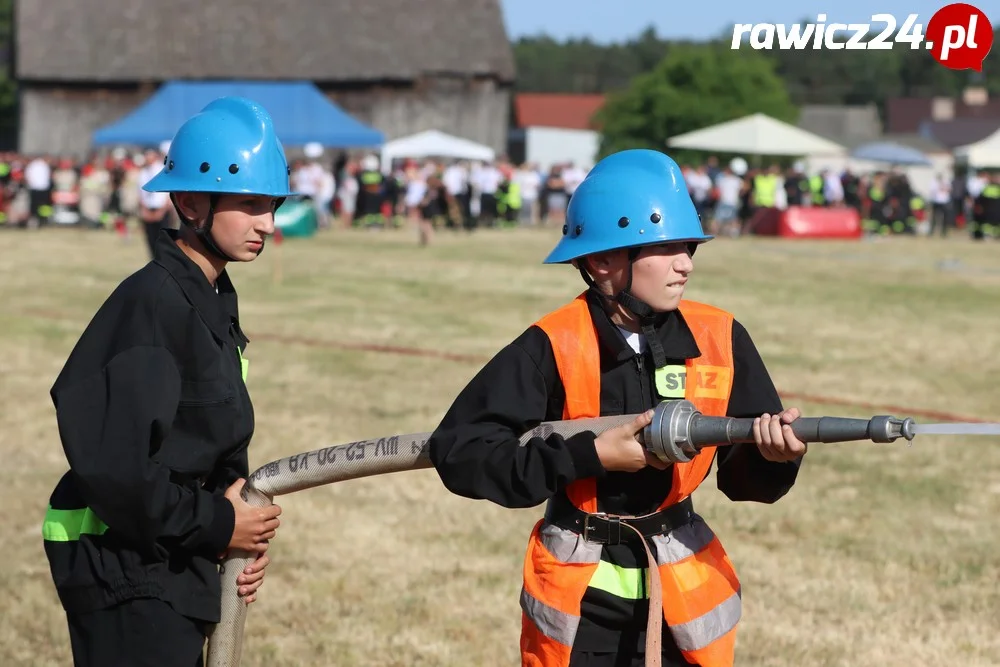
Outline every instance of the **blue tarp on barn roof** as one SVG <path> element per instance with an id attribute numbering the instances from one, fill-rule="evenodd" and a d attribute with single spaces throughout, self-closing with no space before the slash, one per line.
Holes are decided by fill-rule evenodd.
<path id="1" fill-rule="evenodd" d="M 375 147 L 384 143 L 384 134 L 353 118 L 328 99 L 310 82 L 220 81 L 216 82 L 176 81 L 165 84 L 144 103 L 129 114 L 116 122 L 96 130 L 92 139 L 94 145 L 120 144 L 156 147 L 162 142 L 171 140 L 182 123 L 216 98 L 233 95 L 246 97 L 257 102 L 271 114 L 278 137 L 285 146 L 301 146 L 314 141 L 328 147 L 343 148 Z"/>

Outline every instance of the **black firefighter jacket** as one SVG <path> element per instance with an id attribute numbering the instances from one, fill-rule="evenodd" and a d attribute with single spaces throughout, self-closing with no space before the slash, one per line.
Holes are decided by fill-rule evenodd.
<path id="1" fill-rule="evenodd" d="M 123 281 L 97 312 L 72 352 L 51 390 L 63 447 L 70 467 L 53 492 L 42 533 L 52 575 L 64 608 L 71 613 L 98 609 L 137 597 L 154 597 L 169 603 L 179 614 L 218 623 L 220 610 L 219 557 L 229 544 L 234 526 L 234 506 L 222 495 L 229 484 L 248 474 L 247 448 L 254 429 L 253 409 L 244 381 L 242 351 L 248 343 L 238 324 L 237 294 L 224 271 L 213 288 L 202 272 L 173 242 L 173 233 L 165 230 L 157 241 L 156 259 Z"/>

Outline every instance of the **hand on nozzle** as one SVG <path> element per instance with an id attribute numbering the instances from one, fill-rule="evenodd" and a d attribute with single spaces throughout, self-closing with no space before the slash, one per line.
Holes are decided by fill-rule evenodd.
<path id="1" fill-rule="evenodd" d="M 268 547 L 268 540 L 273 539 L 280 522 L 277 517 L 281 514 L 281 508 L 275 504 L 265 507 L 254 507 L 245 502 L 241 495 L 241 491 L 247 480 L 239 479 L 230 486 L 224 494 L 234 507 L 235 518 L 233 534 L 228 545 L 228 549 L 238 549 L 250 552 L 264 553 Z"/>
<path id="2" fill-rule="evenodd" d="M 774 416 L 765 413 L 754 421 L 753 430 L 754 438 L 760 452 L 766 460 L 774 462 L 784 462 L 794 460 L 807 452 L 807 445 L 796 437 L 790 424 L 802 415 L 798 408 L 790 408 Z"/>
<path id="3" fill-rule="evenodd" d="M 634 436 L 651 423 L 654 411 L 650 410 L 639 415 L 631 422 L 604 432 L 595 439 L 595 446 L 599 458 L 604 468 L 609 471 L 637 472 L 648 465 L 664 470 L 669 464 L 662 462 L 654 455 L 647 451 L 643 445 Z"/>

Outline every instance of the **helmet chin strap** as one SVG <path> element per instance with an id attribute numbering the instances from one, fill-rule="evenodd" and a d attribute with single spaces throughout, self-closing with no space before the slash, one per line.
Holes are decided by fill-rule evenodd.
<path id="1" fill-rule="evenodd" d="M 605 294 L 599 290 L 593 279 L 580 262 L 578 268 L 583 278 L 593 292 L 598 295 L 607 303 L 618 303 L 633 314 L 638 319 L 641 331 L 645 338 L 653 358 L 654 368 L 660 368 L 666 365 L 666 356 L 663 347 L 655 333 L 657 315 L 653 308 L 630 292 L 633 275 L 633 265 L 641 250 L 640 248 L 629 248 L 628 253 L 629 260 L 626 286 L 612 297 Z"/>
<path id="2" fill-rule="evenodd" d="M 228 262 L 230 261 L 235 262 L 239 260 L 230 256 L 223 251 L 214 240 L 211 233 L 215 210 L 218 202 L 219 194 L 211 194 L 208 213 L 204 224 L 200 227 L 197 226 L 182 213 L 172 194 L 171 200 L 181 220 L 190 227 L 209 252 L 218 258 Z M 257 254 L 263 251 L 263 245 Z"/>

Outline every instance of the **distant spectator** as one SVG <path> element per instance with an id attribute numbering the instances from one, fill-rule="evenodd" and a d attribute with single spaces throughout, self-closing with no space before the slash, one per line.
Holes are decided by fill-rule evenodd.
<path id="1" fill-rule="evenodd" d="M 36 226 L 49 219 L 49 210 L 51 206 L 51 166 L 45 158 L 38 156 L 30 161 L 24 171 L 24 181 L 29 194 L 29 225 Z"/>

